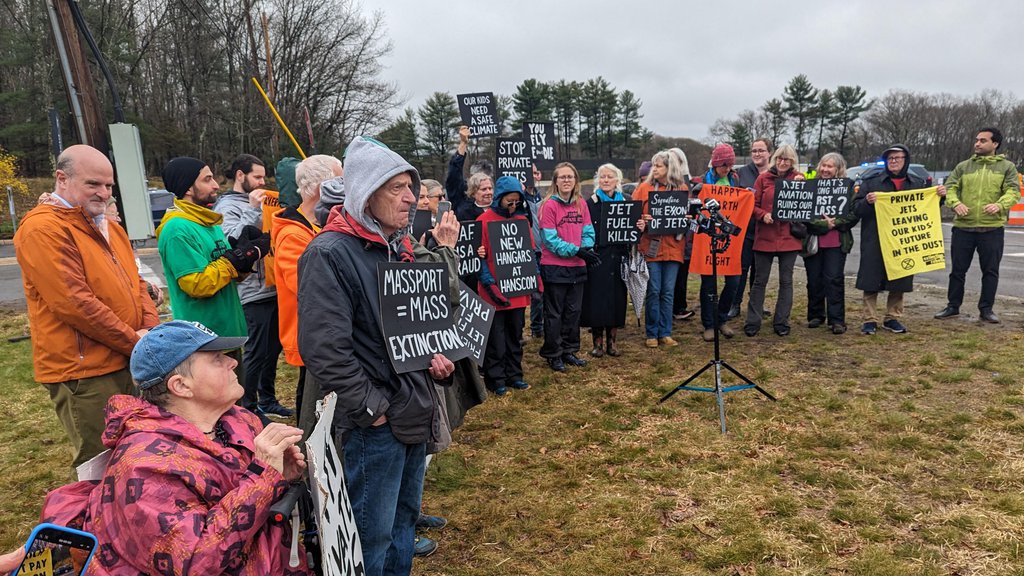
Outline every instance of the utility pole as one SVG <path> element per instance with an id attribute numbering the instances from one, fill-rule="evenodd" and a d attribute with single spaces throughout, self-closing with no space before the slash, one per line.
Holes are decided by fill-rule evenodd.
<path id="1" fill-rule="evenodd" d="M 275 91 L 269 34 L 269 20 L 265 12 L 261 12 L 266 57 L 267 73 L 267 90 L 269 98 L 273 102 L 275 99 Z M 275 159 L 280 159 L 277 126 L 272 127 L 271 137 L 272 153 Z"/>

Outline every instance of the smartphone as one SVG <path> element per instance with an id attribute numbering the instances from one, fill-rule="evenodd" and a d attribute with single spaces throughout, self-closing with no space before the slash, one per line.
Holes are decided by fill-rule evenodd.
<path id="1" fill-rule="evenodd" d="M 446 200 L 438 202 L 437 210 L 435 220 L 435 222 L 440 222 L 442 218 L 445 213 L 451 210 L 451 202 Z"/>
<path id="2" fill-rule="evenodd" d="M 26 557 L 19 569 L 13 575 L 58 574 L 66 576 L 78 576 L 84 574 L 97 546 L 97 539 L 90 533 L 52 524 L 44 523 L 35 527 L 29 537 L 25 547 Z"/>

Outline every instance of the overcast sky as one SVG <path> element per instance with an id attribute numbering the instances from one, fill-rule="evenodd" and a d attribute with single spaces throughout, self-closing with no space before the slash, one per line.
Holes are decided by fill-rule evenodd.
<path id="1" fill-rule="evenodd" d="M 601 75 L 619 91 L 630 89 L 642 100 L 643 125 L 661 135 L 706 139 L 709 126 L 718 118 L 732 118 L 745 109 L 757 109 L 768 99 L 780 96 L 785 85 L 797 74 L 805 73 L 816 87 L 833 89 L 839 85 L 861 85 L 872 98 L 896 89 L 970 96 L 990 87 L 1024 98 L 1024 1 L 970 3 L 962 0 L 920 1 L 887 0 L 750 2 L 745 0 L 702 2 L 631 0 L 519 0 L 515 1 L 485 0 L 357 0 L 367 12 L 382 11 L 394 52 L 385 61 L 385 78 L 397 82 L 408 106 L 418 108 L 432 92 L 512 94 L 523 79 L 584 81 Z"/>

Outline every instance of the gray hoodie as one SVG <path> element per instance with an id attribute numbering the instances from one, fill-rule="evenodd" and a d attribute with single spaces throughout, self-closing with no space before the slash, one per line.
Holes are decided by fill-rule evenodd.
<path id="1" fill-rule="evenodd" d="M 393 177 L 402 173 L 408 172 L 412 179 L 412 189 L 417 195 L 420 188 L 420 178 L 416 169 L 399 155 L 376 140 L 365 136 L 360 136 L 353 140 L 345 152 L 345 161 L 346 171 L 344 209 L 347 214 L 369 230 L 376 233 L 386 240 L 377 221 L 367 213 L 367 203 L 372 194 Z"/>

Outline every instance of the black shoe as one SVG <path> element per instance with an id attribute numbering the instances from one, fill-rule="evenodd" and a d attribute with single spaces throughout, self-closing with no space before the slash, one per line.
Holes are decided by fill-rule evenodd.
<path id="1" fill-rule="evenodd" d="M 734 304 L 730 309 L 727 314 L 727 319 L 734 319 L 740 315 L 740 308 L 739 304 Z"/>
<path id="2" fill-rule="evenodd" d="M 574 366 L 581 367 L 586 366 L 587 362 L 579 358 L 573 353 L 567 353 L 562 356 L 561 360 L 566 364 Z"/>
<path id="3" fill-rule="evenodd" d="M 824 322 L 823 319 L 819 318 L 814 318 L 809 321 L 807 326 L 809 327 L 807 328 L 817 328 L 821 326 Z"/>
<path id="4" fill-rule="evenodd" d="M 759 327 L 749 326 L 744 326 L 744 334 L 749 337 L 753 337 L 757 335 L 759 331 Z"/>
<path id="5" fill-rule="evenodd" d="M 996 324 L 1000 323 L 1000 319 L 990 310 L 980 311 L 980 319 L 984 322 L 989 323 Z"/>
<path id="6" fill-rule="evenodd" d="M 836 323 L 831 326 L 832 333 L 837 335 L 845 333 L 847 330 L 847 325 L 840 323 Z"/>
<path id="7" fill-rule="evenodd" d="M 561 358 L 548 358 L 547 362 L 551 370 L 558 372 L 565 372 L 566 368 Z"/>
<path id="8" fill-rule="evenodd" d="M 774 328 L 774 332 L 781 337 L 788 336 L 790 333 L 790 326 L 779 326 Z"/>
<path id="9" fill-rule="evenodd" d="M 948 306 L 942 310 L 934 315 L 934 318 L 939 319 L 944 319 L 954 317 L 959 315 L 959 309 L 952 306 Z"/>
<path id="10" fill-rule="evenodd" d="M 294 416 L 294 411 L 281 405 L 280 403 L 274 401 L 274 403 L 259 407 L 259 410 L 268 416 L 284 418 L 290 418 Z"/>
<path id="11" fill-rule="evenodd" d="M 883 322 L 882 327 L 889 331 L 894 333 L 899 334 L 907 333 L 907 328 L 898 320 L 894 319 L 890 319 Z"/>
<path id="12" fill-rule="evenodd" d="M 689 320 L 695 316 L 695 311 L 687 309 L 685 309 L 677 313 L 673 314 L 673 319 L 678 320 Z"/>

